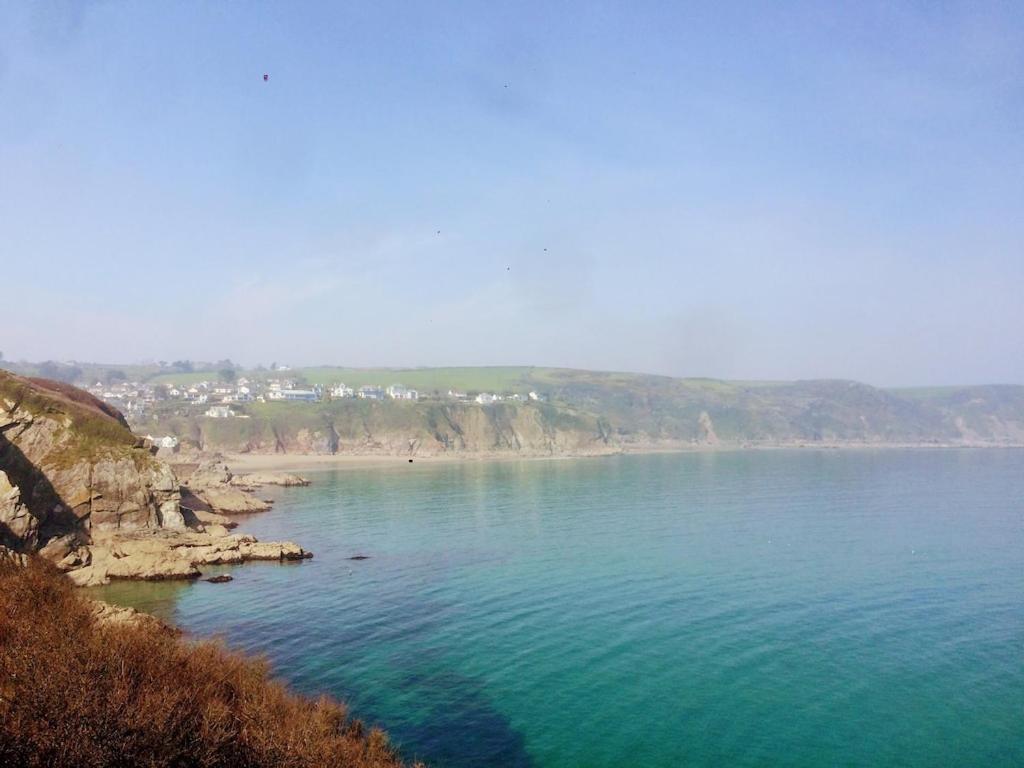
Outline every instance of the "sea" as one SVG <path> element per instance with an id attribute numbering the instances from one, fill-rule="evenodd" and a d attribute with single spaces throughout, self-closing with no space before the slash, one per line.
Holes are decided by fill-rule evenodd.
<path id="1" fill-rule="evenodd" d="M 229 646 L 268 658 L 275 675 L 300 692 L 342 698 L 355 716 L 386 729 L 405 757 L 436 766 L 595 766 L 1024 766 L 1024 450 L 817 450 L 803 449 L 618 456 L 567 460 L 412 463 L 317 470 L 308 488 L 267 489 L 276 500 L 273 511 L 240 519 L 240 530 L 266 540 L 289 539 L 316 553 L 313 560 L 290 564 L 256 563 L 207 571 L 232 573 L 231 583 L 117 583 L 97 591 L 105 599 L 153 612 L 198 637 L 221 637 Z"/>

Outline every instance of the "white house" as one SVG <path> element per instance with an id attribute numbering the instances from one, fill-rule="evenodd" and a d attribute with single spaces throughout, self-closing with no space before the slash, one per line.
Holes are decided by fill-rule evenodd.
<path id="1" fill-rule="evenodd" d="M 235 413 L 230 407 L 221 405 L 219 406 L 212 406 L 205 411 L 204 415 L 211 418 L 227 418 L 234 417 Z"/>
<path id="2" fill-rule="evenodd" d="M 338 383 L 329 389 L 330 396 L 337 399 L 344 398 L 350 398 L 354 396 L 354 391 L 351 387 L 347 387 L 344 383 Z"/>
<path id="3" fill-rule="evenodd" d="M 502 399 L 499 395 L 488 393 L 479 393 L 474 401 L 480 404 L 491 404 Z"/>

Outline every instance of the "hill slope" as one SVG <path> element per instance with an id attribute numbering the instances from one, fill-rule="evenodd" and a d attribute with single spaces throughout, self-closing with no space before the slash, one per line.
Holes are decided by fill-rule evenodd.
<path id="1" fill-rule="evenodd" d="M 289 372 L 318 383 L 399 383 L 417 388 L 428 397 L 415 403 L 347 399 L 311 404 L 289 403 L 254 404 L 240 408 L 246 419 L 209 419 L 200 410 L 167 405 L 146 418 L 144 429 L 175 434 L 184 441 L 209 450 L 303 453 L 351 453 L 429 455 L 454 453 L 544 455 L 581 455 L 656 448 L 721 445 L 1024 445 L 1024 386 L 993 386 L 887 390 L 852 381 L 743 382 L 545 368 L 319 369 Z M 541 393 L 547 402 L 504 402 L 483 406 L 446 397 L 447 390 Z"/>

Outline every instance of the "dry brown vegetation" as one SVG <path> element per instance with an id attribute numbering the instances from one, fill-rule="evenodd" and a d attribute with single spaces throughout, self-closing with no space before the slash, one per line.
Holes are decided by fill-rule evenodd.
<path id="1" fill-rule="evenodd" d="M 343 706 L 326 698 L 314 701 L 294 695 L 268 678 L 267 666 L 209 642 L 189 643 L 156 628 L 98 624 L 87 602 L 52 568 L 38 561 L 25 568 L 0 564 L 0 766 L 228 766 L 305 768 L 315 766 L 389 767 L 401 765 L 381 730 L 365 730 L 359 721 L 349 719 Z"/>

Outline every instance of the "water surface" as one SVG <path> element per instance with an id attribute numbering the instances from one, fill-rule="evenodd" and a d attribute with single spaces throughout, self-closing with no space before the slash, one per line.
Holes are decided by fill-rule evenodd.
<path id="1" fill-rule="evenodd" d="M 1024 766 L 1024 451 L 792 451 L 634 456 L 568 461 L 437 464 L 317 471 L 310 488 L 277 490 L 275 511 L 246 519 L 241 529 L 266 539 L 289 538 L 316 552 L 315 560 L 293 565 L 249 564 L 234 569 L 230 584 L 121 584 L 105 589 L 107 597 L 153 611 L 200 635 L 221 634 L 234 646 L 269 657 L 277 673 L 304 692 L 328 692 L 348 701 L 355 714 L 385 726 L 407 755 L 441 766 L 861 766 Z"/>

